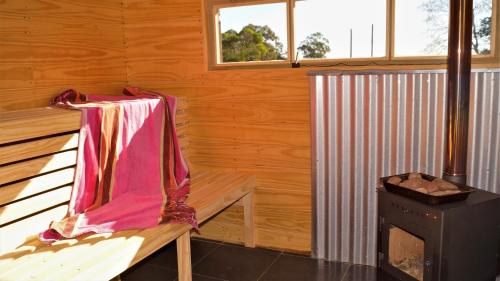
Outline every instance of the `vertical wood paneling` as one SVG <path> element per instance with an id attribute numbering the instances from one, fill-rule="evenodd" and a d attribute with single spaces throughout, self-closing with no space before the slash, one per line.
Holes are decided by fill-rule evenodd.
<path id="1" fill-rule="evenodd" d="M 441 177 L 443 162 L 444 121 L 446 92 L 445 84 L 446 74 L 442 71 L 415 71 L 413 72 L 320 75 L 311 78 L 312 88 L 311 96 L 312 100 L 313 155 L 314 213 L 313 255 L 319 258 L 340 261 L 375 265 L 376 233 L 376 188 L 379 177 L 409 172 L 420 172 Z M 468 185 L 494 192 L 500 193 L 499 169 L 500 147 L 499 131 L 500 127 L 500 81 L 500 69 L 472 71 L 468 157 Z"/>

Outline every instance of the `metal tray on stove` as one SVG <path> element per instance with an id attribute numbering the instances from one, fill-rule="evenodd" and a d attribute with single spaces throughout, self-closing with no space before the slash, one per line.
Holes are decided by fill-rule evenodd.
<path id="1" fill-rule="evenodd" d="M 449 203 L 457 201 L 467 200 L 468 196 L 476 189 L 465 185 L 455 184 L 461 192 L 453 194 L 437 196 L 420 192 L 393 184 L 387 182 L 387 180 L 393 176 L 379 178 L 387 191 L 397 194 L 431 205 L 435 205 Z M 423 179 L 431 181 L 435 179 L 436 177 L 426 174 L 420 173 Z M 400 177 L 403 181 L 408 179 L 409 173 L 394 175 L 395 176 Z"/>

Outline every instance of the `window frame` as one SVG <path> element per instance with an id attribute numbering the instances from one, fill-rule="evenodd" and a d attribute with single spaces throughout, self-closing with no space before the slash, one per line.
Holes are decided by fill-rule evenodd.
<path id="1" fill-rule="evenodd" d="M 229 69 L 240 68 L 289 68 L 291 63 L 295 61 L 294 14 L 294 8 L 295 0 L 205 0 L 204 11 L 205 21 L 204 28 L 205 32 L 207 65 L 209 70 Z M 287 59 L 283 60 L 236 62 L 221 62 L 222 51 L 221 48 L 222 44 L 220 36 L 221 35 L 218 17 L 220 9 L 225 8 L 265 4 L 271 3 L 285 3 L 286 7 L 287 31 Z M 298 61 L 303 66 L 354 66 L 369 66 L 414 65 L 418 66 L 425 65 L 435 65 L 441 68 L 447 63 L 447 56 L 394 56 L 395 40 L 395 2 L 399 0 L 386 0 L 386 49 L 385 56 L 381 57 L 318 59 L 299 59 Z M 497 33 L 500 28 L 498 19 L 500 11 L 500 0 L 492 0 L 492 15 L 491 38 L 490 44 L 491 52 L 488 54 L 472 56 L 472 63 L 488 67 L 500 67 L 500 43 L 496 41 L 500 38 Z"/>

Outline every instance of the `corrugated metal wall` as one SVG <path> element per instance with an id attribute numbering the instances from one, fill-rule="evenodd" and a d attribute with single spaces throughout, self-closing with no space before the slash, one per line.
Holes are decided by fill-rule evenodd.
<path id="1" fill-rule="evenodd" d="M 376 186 L 379 177 L 413 171 L 417 171 L 438 176 L 442 176 L 445 120 L 446 71 L 414 71 L 410 72 L 335 73 L 322 73 L 312 74 L 311 81 L 313 148 L 313 216 L 313 255 L 318 258 L 372 265 L 376 265 Z M 471 87 L 468 163 L 468 185 L 500 193 L 500 69 L 472 71 Z"/>

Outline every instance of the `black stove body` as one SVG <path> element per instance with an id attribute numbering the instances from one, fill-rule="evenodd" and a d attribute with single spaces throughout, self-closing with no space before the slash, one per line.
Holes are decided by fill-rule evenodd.
<path id="1" fill-rule="evenodd" d="M 498 254 L 500 247 L 500 195 L 479 190 L 472 193 L 467 200 L 440 205 L 428 205 L 387 191 L 383 188 L 378 188 L 378 217 L 379 221 L 378 238 L 378 268 L 401 280 L 448 281 L 470 281 L 495 280 L 499 259 Z"/>

